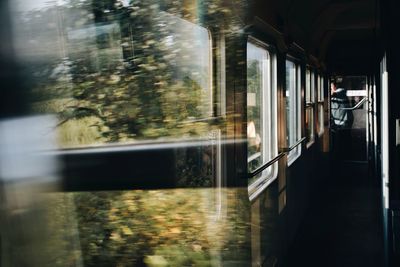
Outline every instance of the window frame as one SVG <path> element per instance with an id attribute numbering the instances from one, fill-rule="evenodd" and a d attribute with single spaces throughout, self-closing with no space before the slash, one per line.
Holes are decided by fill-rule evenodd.
<path id="1" fill-rule="evenodd" d="M 262 97 L 261 109 L 263 115 L 261 120 L 263 124 L 262 143 L 263 149 L 261 153 L 262 163 L 256 170 L 262 167 L 278 155 L 278 127 L 277 108 L 278 104 L 277 99 L 277 54 L 274 47 L 250 35 L 249 35 L 246 41 L 246 67 L 247 65 L 247 46 L 250 44 L 265 51 L 268 56 L 268 60 L 266 64 L 263 68 L 263 71 L 266 71 L 266 76 L 263 80 Z M 250 201 L 258 197 L 271 183 L 277 179 L 278 175 L 278 161 L 261 172 L 258 178 L 249 180 L 248 185 L 248 192 Z M 249 158 L 247 154 L 247 168 L 249 168 Z M 246 78 L 246 96 L 248 91 L 247 86 L 247 75 Z M 246 101 L 246 118 L 247 118 L 247 103 Z M 246 119 L 246 125 L 248 124 L 248 119 Z M 264 130 L 269 127 L 268 131 Z M 269 109 L 269 113 L 265 111 Z"/>
<path id="2" fill-rule="evenodd" d="M 315 77 L 316 75 L 315 71 L 310 65 L 306 66 L 306 83 L 305 89 L 306 93 L 305 114 L 305 122 L 307 121 L 308 115 L 309 113 L 311 116 L 310 121 L 308 125 L 307 124 L 305 125 L 307 135 L 306 134 L 307 141 L 306 145 L 307 149 L 311 147 L 315 142 L 315 108 L 316 104 L 315 93 L 316 81 Z"/>
<path id="3" fill-rule="evenodd" d="M 324 134 L 325 130 L 325 118 L 324 114 L 325 106 L 325 93 L 324 95 L 325 89 L 325 82 L 324 75 L 322 74 L 318 74 L 318 81 L 317 100 L 317 115 L 318 121 L 317 119 L 318 125 L 317 129 L 318 135 L 318 137 L 320 137 Z"/>
<path id="4" fill-rule="evenodd" d="M 294 115 L 295 119 L 293 121 L 294 126 L 292 125 L 294 130 L 295 136 L 293 144 L 291 144 L 288 138 L 288 132 L 286 133 L 287 143 L 287 147 L 290 147 L 300 141 L 302 137 L 302 125 L 301 112 L 302 104 L 301 106 L 302 98 L 302 94 L 301 90 L 302 84 L 302 66 L 299 60 L 292 56 L 288 54 L 285 59 L 285 78 L 286 76 L 286 67 L 288 61 L 294 64 L 295 68 L 295 86 L 292 92 L 295 96 L 295 100 L 291 102 L 295 107 L 290 109 L 298 113 Z M 287 165 L 290 166 L 301 156 L 302 146 L 299 145 L 289 152 L 287 156 Z M 287 82 L 285 79 L 285 100 L 286 98 Z M 287 126 L 288 114 L 286 114 L 286 128 Z M 285 104 L 286 106 L 286 99 Z"/>

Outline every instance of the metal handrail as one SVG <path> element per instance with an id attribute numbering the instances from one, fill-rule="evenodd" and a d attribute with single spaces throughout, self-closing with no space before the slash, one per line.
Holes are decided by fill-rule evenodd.
<path id="1" fill-rule="evenodd" d="M 271 160 L 254 171 L 249 173 L 248 173 L 247 177 L 250 178 L 251 178 L 259 174 L 266 169 L 271 166 L 285 156 L 287 154 L 284 152 L 280 153 L 279 153 L 276 157 Z"/>
<path id="2" fill-rule="evenodd" d="M 314 102 L 306 102 L 305 106 L 307 107 L 311 107 L 315 106 L 316 103 Z"/>
<path id="3" fill-rule="evenodd" d="M 280 150 L 282 150 L 276 157 L 271 160 L 254 171 L 249 173 L 248 173 L 247 177 L 250 178 L 251 178 L 259 174 L 266 169 L 271 166 L 297 147 L 298 146 L 303 143 L 306 139 L 306 137 L 303 137 L 295 144 L 288 148 L 284 148 Z"/>
<path id="4" fill-rule="evenodd" d="M 304 141 L 308 138 L 304 137 L 302 138 L 296 143 L 290 147 L 282 148 L 282 150 L 281 148 L 282 152 L 288 153 L 295 149 L 298 146 L 304 142 Z"/>
<path id="5" fill-rule="evenodd" d="M 361 106 L 363 103 L 367 101 L 367 97 L 364 97 L 360 102 L 353 107 L 349 108 L 338 108 L 341 110 L 354 110 Z"/>

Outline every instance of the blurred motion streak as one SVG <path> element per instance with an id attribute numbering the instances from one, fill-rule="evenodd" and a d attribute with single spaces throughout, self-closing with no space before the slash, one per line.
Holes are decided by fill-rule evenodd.
<path id="1" fill-rule="evenodd" d="M 246 136 L 242 113 L 230 99 L 243 103 L 235 85 L 241 79 L 231 74 L 241 71 L 246 62 L 239 43 L 243 39 L 245 20 L 250 7 L 248 1 L 202 0 L 9 0 L 13 48 L 18 72 L 23 79 L 17 81 L 27 102 L 24 107 L 32 117 L 0 121 L 1 259 L 0 267 L 18 266 L 220 266 L 227 259 L 234 262 L 248 262 L 249 203 L 246 180 L 232 182 L 231 188 L 227 188 L 226 161 L 233 161 L 236 146 L 246 147 Z M 10 103 L 16 100 L 6 94 Z M 225 53 L 234 63 L 225 60 Z"/>
<path id="2" fill-rule="evenodd" d="M 46 253 L 46 244 L 48 240 L 46 225 L 47 221 L 45 214 L 45 205 L 43 193 L 56 190 L 58 186 L 58 174 L 59 166 L 56 156 L 42 153 L 47 150 L 54 150 L 56 146 L 53 129 L 56 123 L 55 117 L 48 115 L 5 120 L 0 122 L 0 169 L 1 209 L 0 214 L 1 232 L 1 266 L 43 266 L 43 262 L 46 258 L 43 253 Z"/>

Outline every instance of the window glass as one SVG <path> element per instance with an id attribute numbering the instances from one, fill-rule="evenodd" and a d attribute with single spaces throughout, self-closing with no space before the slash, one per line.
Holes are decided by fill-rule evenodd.
<path id="1" fill-rule="evenodd" d="M 56 128 L 60 147 L 74 147 L 98 145 L 109 143 L 129 143 L 145 140 L 202 136 L 209 131 L 208 123 L 204 121 L 212 115 L 212 94 L 211 39 L 207 29 L 183 18 L 183 9 L 144 1 L 129 7 L 128 1 L 122 5 L 91 1 L 60 1 L 56 4 L 40 1 L 27 12 L 29 6 L 21 1 L 21 9 L 15 17 L 15 39 L 17 54 L 24 71 L 34 79 L 27 81 L 27 87 L 32 89 L 34 102 L 32 108 L 35 113 L 52 113 L 57 115 L 59 122 Z"/>
<path id="2" fill-rule="evenodd" d="M 239 267 L 250 261 L 252 255 L 248 245 L 249 212 L 229 207 L 249 207 L 247 198 L 243 198 L 243 188 L 225 188 L 233 177 L 225 177 L 225 171 L 235 168 L 235 156 L 227 153 L 239 137 L 239 146 L 244 136 L 234 136 L 230 130 L 236 126 L 230 119 L 238 117 L 231 108 L 235 103 L 233 98 L 228 99 L 226 117 L 209 122 L 209 118 L 219 107 L 214 99 L 220 92 L 212 89 L 211 84 L 220 85 L 211 79 L 212 73 L 223 84 L 231 85 L 238 77 L 242 82 L 246 74 L 242 72 L 236 77 L 227 72 L 226 78 L 222 71 L 241 64 L 245 67 L 245 50 L 236 46 L 249 1 L 234 1 L 240 8 L 233 13 L 231 1 L 108 0 L 12 0 L 1 8 L 12 7 L 13 29 L 14 40 L 5 41 L 9 46 L 15 43 L 16 63 L 23 79 L 15 82 L 15 90 L 22 88 L 16 95 L 32 100 L 32 114 L 55 114 L 48 117 L 52 126 L 39 127 L 35 120 L 17 132 L 16 139 L 4 140 L 2 124 L 0 146 L 5 142 L 11 146 L 9 170 L 17 170 L 17 179 L 11 171 L 12 183 L 4 183 L 3 164 L 0 168 L 1 191 L 6 193 L 1 201 L 1 266 L 221 266 L 235 262 Z M 68 150 L 46 152 L 54 147 L 35 142 L 13 143 L 20 138 L 32 135 L 32 128 L 40 135 L 50 132 L 57 135 L 59 144 Z M 204 25 L 211 25 L 215 31 L 215 40 L 222 39 L 211 48 L 210 34 Z M 54 156 L 60 160 L 60 170 L 52 160 L 35 160 Z M 243 63 L 232 60 L 231 55 L 242 55 Z M 230 85 L 225 94 L 231 97 L 235 92 Z M 4 149 L 0 149 L 0 163 L 8 163 L 3 157 Z M 21 148 L 25 144 L 29 155 L 21 155 Z M 185 142 L 198 137 L 202 139 L 198 142 Z M 220 72 L 215 71 L 210 62 L 214 62 Z M 9 98 L 21 106 L 22 100 Z M 224 57 L 225 39 L 227 50 L 226 63 Z M 114 143 L 141 145 L 115 146 Z M 271 146 L 263 138 L 265 147 Z M 221 136 L 228 132 L 226 139 Z"/>
<path id="3" fill-rule="evenodd" d="M 324 80 L 323 76 L 318 76 L 319 78 L 318 83 L 319 81 L 318 88 L 318 100 L 319 102 L 323 102 L 324 100 Z"/>
<path id="4" fill-rule="evenodd" d="M 250 38 L 247 44 L 247 126 L 248 148 L 248 168 L 250 173 L 257 169 L 277 155 L 276 124 L 276 116 L 275 91 L 276 85 L 274 84 L 275 62 L 266 48 L 260 43 Z M 276 177 L 276 168 L 272 166 L 250 180 L 249 187 L 249 191 L 250 195 L 255 194 L 259 190 L 265 188 L 267 180 Z"/>
<path id="5" fill-rule="evenodd" d="M 307 141 L 307 146 L 309 147 L 313 143 L 315 138 L 314 129 L 314 123 L 315 101 L 315 88 L 316 78 L 318 79 L 313 71 L 309 68 L 307 68 L 306 75 L 306 105 L 305 120 L 306 124 L 305 126 Z M 317 81 L 317 86 L 319 85 L 319 81 Z"/>
<path id="6" fill-rule="evenodd" d="M 293 146 L 301 137 L 301 118 L 300 114 L 301 98 L 301 92 L 300 94 L 301 86 L 301 72 L 300 67 L 290 60 L 286 60 L 286 119 L 287 141 L 288 147 Z M 288 159 L 288 163 L 290 164 L 300 155 L 301 151 L 301 146 L 297 146 L 295 149 L 289 152 Z"/>
<path id="7" fill-rule="evenodd" d="M 318 103 L 318 134 L 321 135 L 324 133 L 324 104 L 322 103 Z"/>
<path id="8" fill-rule="evenodd" d="M 246 244 L 249 227 L 231 227 L 231 222 L 245 226 L 249 219 L 245 212 L 228 211 L 229 207 L 246 205 L 248 199 L 237 199 L 244 189 L 225 188 L 224 171 L 235 165 L 227 160 L 221 135 L 226 132 L 213 129 L 220 120 L 214 120 L 212 126 L 208 119 L 215 103 L 212 96 L 217 94 L 212 88 L 211 41 L 209 31 L 200 25 L 211 25 L 225 34 L 227 40 L 237 40 L 237 31 L 242 23 L 237 12 L 230 12 L 230 4 L 225 1 L 103 0 L 15 0 L 6 2 L 12 7 L 13 29 L 16 57 L 24 79 L 16 82 L 18 88 L 28 89 L 17 94 L 32 100 L 32 114 L 56 114 L 54 133 L 58 135 L 58 144 L 65 148 L 81 148 L 52 153 L 42 153 L 50 147 L 34 142 L 27 146 L 29 164 L 22 167 L 24 178 L 9 184 L 6 190 L 7 199 L 2 198 L 1 225 L 1 265 L 16 266 L 223 266 L 227 261 L 248 262 L 249 256 L 248 245 L 236 249 L 235 244 Z M 62 169 L 56 169 L 56 164 L 36 164 L 30 158 L 46 158 L 60 155 Z M 11 151 L 12 156 L 20 163 L 18 156 L 23 145 L 10 142 L 19 151 Z M 207 142 L 186 142 L 187 138 L 201 137 L 207 133 Z M 64 174 L 59 186 L 51 183 L 60 170 Z M 29 124 L 26 131 L 16 131 L 18 136 L 31 136 Z M 135 144 L 143 145 L 102 147 L 110 143 Z M 222 70 L 233 65 L 220 58 Z M 40 134 L 47 134 L 53 127 L 39 128 Z M 226 251 L 236 251 L 230 260 L 225 258 Z M 185 141 L 164 144 L 164 140 L 176 139 Z M 233 54 L 246 52 L 242 50 L 228 51 Z M 78 192 L 59 192 L 65 189 Z M 24 95 L 28 91 L 32 91 L 32 95 Z M 39 174 L 28 170 L 39 170 Z"/>
<path id="9" fill-rule="evenodd" d="M 306 131 L 306 135 L 308 140 L 308 144 L 312 143 L 314 140 L 314 108 L 310 106 L 306 108 L 306 126 L 305 124 Z"/>
<path id="10" fill-rule="evenodd" d="M 312 102 L 311 101 L 311 72 L 309 68 L 307 68 L 306 71 L 306 103 Z"/>
<path id="11" fill-rule="evenodd" d="M 317 126 L 317 130 L 320 137 L 324 132 L 324 80 L 322 76 L 318 76 L 318 111 Z"/>
<path id="12" fill-rule="evenodd" d="M 316 76 L 314 71 L 311 71 L 310 80 L 310 86 L 311 84 L 310 91 L 310 102 L 314 103 L 316 99 L 315 100 L 316 84 Z"/>

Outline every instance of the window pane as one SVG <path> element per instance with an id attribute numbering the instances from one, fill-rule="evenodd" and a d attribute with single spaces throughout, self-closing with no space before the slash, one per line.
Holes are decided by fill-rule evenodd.
<path id="1" fill-rule="evenodd" d="M 315 101 L 315 74 L 312 70 L 311 72 L 310 79 L 310 102 L 314 103 Z"/>
<path id="2" fill-rule="evenodd" d="M 310 106 L 306 108 L 306 134 L 308 142 L 309 143 L 310 143 L 314 141 L 314 108 L 311 106 Z"/>
<path id="3" fill-rule="evenodd" d="M 297 129 L 297 103 L 296 80 L 296 64 L 290 61 L 286 61 L 286 109 L 287 119 L 286 117 L 287 123 L 287 142 L 289 146 L 295 144 L 297 140 L 297 133 L 296 135 Z"/>
<path id="4" fill-rule="evenodd" d="M 252 172 L 273 158 L 277 154 L 276 115 L 276 96 L 275 92 L 276 88 L 275 81 L 275 63 L 270 54 L 263 45 L 251 38 L 247 45 L 247 126 L 248 148 L 248 171 Z M 278 172 L 275 164 L 268 168 L 261 173 L 253 177 L 249 181 L 248 191 L 251 200 L 269 184 L 268 181 L 272 181 L 276 176 Z"/>
<path id="5" fill-rule="evenodd" d="M 318 100 L 320 101 L 324 101 L 324 78 L 320 76 L 319 79 L 319 91 Z"/>
<path id="6" fill-rule="evenodd" d="M 17 54 L 27 76 L 34 76 L 27 87 L 32 88 L 34 103 L 31 108 L 37 113 L 50 113 L 57 114 L 59 122 L 56 128 L 60 145 L 64 147 L 72 147 L 165 138 L 201 136 L 208 132 L 210 126 L 203 120 L 212 116 L 211 59 L 210 35 L 207 29 L 181 18 L 180 8 L 156 5 L 151 1 L 139 1 L 134 8 L 124 5 L 95 4 L 90 1 L 50 1 L 46 4 L 42 1 L 30 10 L 24 10 L 28 5 L 21 4 L 21 9 L 15 17 L 15 37 Z"/>
<path id="7" fill-rule="evenodd" d="M 322 76 L 318 76 L 318 101 L 324 101 L 324 78 Z"/>
<path id="8" fill-rule="evenodd" d="M 266 91 L 268 89 L 267 80 L 267 67 L 269 59 L 268 52 L 264 49 L 249 42 L 247 45 L 247 125 L 248 147 L 248 157 L 249 171 L 252 171 L 261 166 L 264 161 L 267 151 L 264 150 L 265 146 L 264 143 L 269 136 L 267 126 L 265 123 L 265 118 L 267 110 L 265 101 Z"/>
<path id="9" fill-rule="evenodd" d="M 307 103 L 311 102 L 311 73 L 309 68 L 307 68 L 306 71 L 306 101 Z"/>
<path id="10" fill-rule="evenodd" d="M 307 101 L 308 105 L 306 108 L 306 115 L 305 113 L 306 119 L 306 125 L 305 130 L 306 128 L 306 135 L 308 143 L 306 144 L 310 145 L 314 140 L 314 111 L 315 109 L 314 104 L 316 100 L 315 96 L 316 92 L 315 93 L 316 89 L 319 90 L 319 76 L 316 74 L 311 69 L 307 69 L 306 93 L 308 97 Z M 318 98 L 319 96 L 319 92 L 317 96 Z"/>
<path id="11" fill-rule="evenodd" d="M 322 76 L 318 75 L 318 86 L 317 90 L 318 94 L 318 106 L 317 113 L 318 111 L 317 122 L 317 131 L 319 135 L 322 135 L 324 131 L 324 81 Z"/>
<path id="12" fill-rule="evenodd" d="M 300 139 L 301 133 L 301 118 L 300 114 L 301 100 L 301 92 L 300 94 L 301 86 L 301 68 L 293 62 L 289 60 L 286 60 L 286 112 L 287 134 L 287 142 L 288 148 L 292 146 Z M 289 153 L 288 158 L 288 166 L 292 163 L 300 156 L 301 152 L 301 146 L 298 146 Z"/>
<path id="13" fill-rule="evenodd" d="M 320 103 L 319 105 L 318 103 L 318 133 L 321 134 L 324 132 L 324 104 Z"/>

